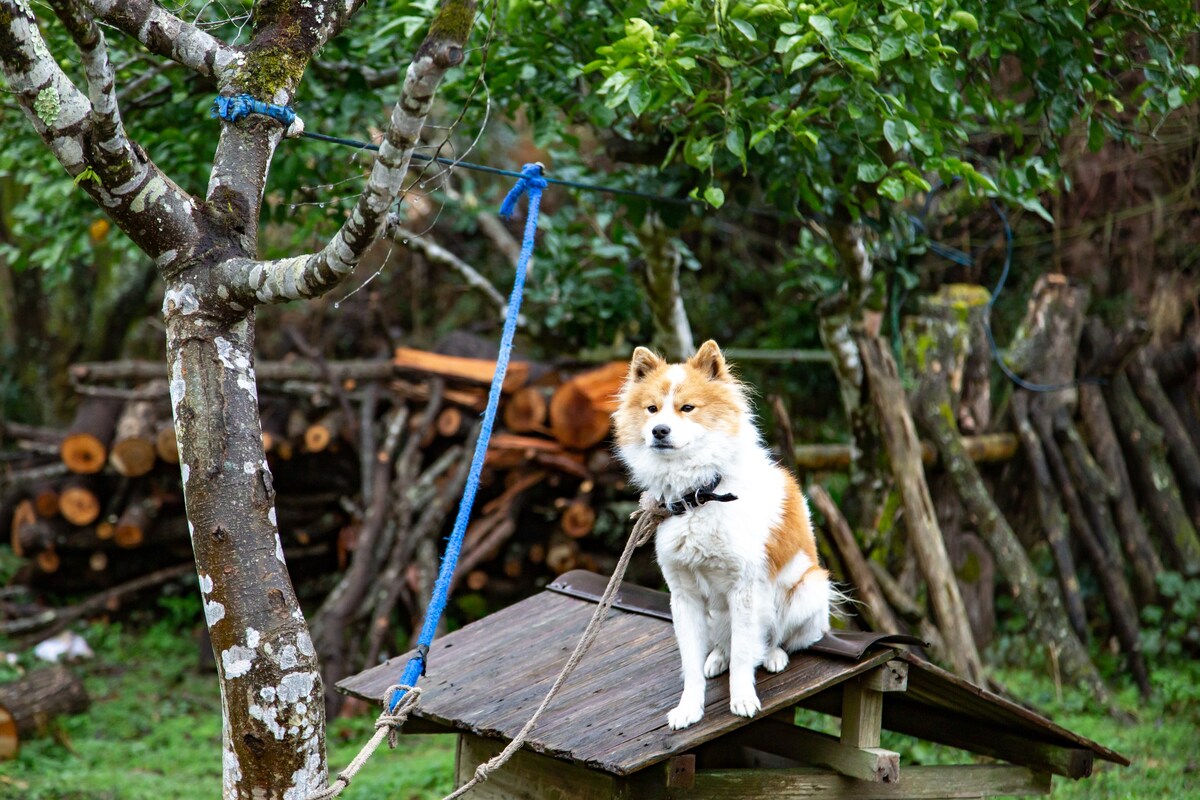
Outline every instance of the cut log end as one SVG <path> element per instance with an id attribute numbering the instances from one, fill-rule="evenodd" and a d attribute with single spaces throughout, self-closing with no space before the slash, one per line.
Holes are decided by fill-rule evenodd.
<path id="1" fill-rule="evenodd" d="M 581 538 L 589 534 L 593 529 L 596 519 L 596 512 L 585 500 L 575 500 L 566 507 L 561 518 L 561 527 L 566 534 L 573 538 Z"/>
<path id="2" fill-rule="evenodd" d="M 69 470 L 77 474 L 94 474 L 103 469 L 107 459 L 107 447 L 95 436 L 89 433 L 74 433 L 65 437 L 60 448 L 60 457 Z"/>
<path id="3" fill-rule="evenodd" d="M 71 485 L 63 489 L 60 498 L 60 512 L 64 518 L 73 525 L 82 526 L 91 525 L 101 514 L 101 503 L 95 492 L 90 487 L 82 485 Z"/>
<path id="4" fill-rule="evenodd" d="M 152 469 L 157 458 L 156 443 L 150 439 L 136 438 L 130 438 L 116 442 L 113 446 L 109 460 L 115 470 L 120 474 L 127 477 L 138 477 L 146 474 Z"/>
<path id="5" fill-rule="evenodd" d="M 541 390 L 535 387 L 526 387 L 515 393 L 505 406 L 504 413 L 504 422 L 508 430 L 514 433 L 527 433 L 542 430 L 546 422 L 548 411 L 547 401 Z"/>

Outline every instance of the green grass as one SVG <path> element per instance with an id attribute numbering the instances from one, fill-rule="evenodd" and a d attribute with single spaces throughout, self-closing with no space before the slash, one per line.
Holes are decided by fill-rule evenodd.
<path id="1" fill-rule="evenodd" d="M 215 674 L 199 668 L 199 646 L 185 633 L 192 625 L 183 608 L 167 608 L 167 618 L 136 632 L 117 625 L 94 625 L 83 631 L 97 657 L 79 667 L 94 703 L 88 713 L 59 719 L 48 736 L 26 743 L 17 760 L 0 764 L 0 797 L 4 800 L 205 800 L 220 796 L 220 706 Z M 1023 670 L 1005 669 L 996 676 L 1014 695 L 1035 706 L 1063 726 L 1128 756 L 1134 763 L 1128 769 L 1098 761 L 1093 777 L 1075 782 L 1056 777 L 1054 796 L 1068 800 L 1115 800 L 1119 798 L 1168 800 L 1200 797 L 1200 663 L 1180 656 L 1152 674 L 1158 695 L 1149 703 L 1141 704 L 1131 688 L 1120 689 L 1121 706 L 1137 714 L 1135 722 L 1118 721 L 1076 694 L 1059 696 L 1051 679 Z M 404 736 L 397 751 L 378 750 L 345 796 L 349 799 L 438 800 L 452 789 L 453 743 L 451 737 Z M 328 733 L 332 772 L 346 766 L 372 731 L 372 717 L 334 720 Z M 882 745 L 901 752 L 902 764 L 970 763 L 974 758 L 960 751 L 889 734 Z M 804 721 L 836 732 L 836 719 Z M 14 678 L 10 669 L 0 680 Z"/>
<path id="2" fill-rule="evenodd" d="M 93 702 L 87 713 L 57 719 L 49 735 L 25 743 L 17 760 L 0 763 L 0 799 L 9 800 L 210 800 L 221 795 L 221 722 L 219 693 L 215 673 L 199 668 L 199 647 L 188 635 L 177 632 L 191 627 L 168 620 L 135 634 L 116 625 L 94 625 L 83 631 L 97 658 L 78 666 Z M 426 800 L 444 797 L 452 788 L 453 740 L 446 736 L 402 736 L 396 752 L 381 748 L 357 777 L 347 799 Z M 345 767 L 373 731 L 373 718 L 337 719 L 330 727 L 328 741 L 332 771 Z M 10 669 L 0 681 L 16 678 Z"/>

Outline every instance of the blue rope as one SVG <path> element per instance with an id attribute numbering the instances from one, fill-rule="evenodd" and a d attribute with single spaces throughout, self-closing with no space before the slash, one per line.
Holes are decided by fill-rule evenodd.
<path id="1" fill-rule="evenodd" d="M 283 124 L 285 128 L 290 126 L 296 117 L 295 111 L 289 106 L 283 106 L 258 100 L 246 93 L 232 96 L 218 96 L 212 103 L 210 114 L 213 118 L 219 118 L 232 123 L 245 118 L 252 114 L 264 115 L 276 120 Z"/>
<path id="2" fill-rule="evenodd" d="M 541 195 L 547 184 L 541 164 L 526 164 L 521 173 L 522 177 L 504 199 L 500 212 L 502 217 L 511 218 L 521 195 L 529 193 L 528 210 L 520 255 L 517 263 L 495 371 L 463 496 L 460 502 L 453 530 L 446 548 L 417 645 L 417 654 L 408 660 L 399 685 L 414 687 L 419 677 L 425 674 L 428 652 L 448 599 L 449 592 L 477 491 L 497 411 L 506 370 L 511 355 L 527 269 L 533 250 L 539 215 Z M 394 712 L 407 690 L 398 688 L 389 702 L 389 712 Z"/>

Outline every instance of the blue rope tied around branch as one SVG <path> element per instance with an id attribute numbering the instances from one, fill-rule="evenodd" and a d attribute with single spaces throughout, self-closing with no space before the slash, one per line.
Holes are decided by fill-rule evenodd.
<path id="1" fill-rule="evenodd" d="M 415 686 L 419 677 L 425 674 L 428 652 L 448 599 L 449 592 L 477 491 L 512 349 L 528 265 L 532 255 L 538 223 L 541 195 L 547 184 L 541 164 L 526 164 L 522 170 L 522 176 L 503 201 L 500 212 L 502 217 L 511 219 L 520 196 L 528 194 L 528 208 L 521 251 L 517 263 L 496 366 L 472 461 L 452 533 L 443 556 L 433 593 L 417 643 L 417 654 L 408 660 L 399 685 Z M 389 702 L 389 711 L 393 713 L 407 692 L 406 688 L 397 688 Z"/>
<path id="2" fill-rule="evenodd" d="M 285 128 L 290 126 L 296 117 L 295 111 L 289 106 L 284 106 L 266 102 L 259 100 L 248 94 L 240 94 L 232 96 L 218 96 L 213 102 L 210 113 L 212 117 L 222 119 L 232 123 L 254 114 L 267 116 L 280 122 Z"/>

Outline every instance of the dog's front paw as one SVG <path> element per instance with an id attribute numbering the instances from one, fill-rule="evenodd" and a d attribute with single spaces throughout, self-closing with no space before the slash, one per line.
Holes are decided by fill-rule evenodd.
<path id="1" fill-rule="evenodd" d="M 682 698 L 679 704 L 668 713 L 668 725 L 671 730 L 682 730 L 697 722 L 703 717 L 704 709 L 703 701 L 693 701 L 687 698 Z"/>
<path id="2" fill-rule="evenodd" d="M 753 691 L 748 694 L 739 693 L 731 696 L 730 709 L 733 714 L 744 717 L 751 718 L 761 709 L 761 704 L 758 697 Z"/>
<path id="3" fill-rule="evenodd" d="M 707 678 L 713 678 L 723 673 L 728 669 L 729 663 L 729 657 L 722 647 L 718 646 L 713 648 L 708 656 L 704 665 L 703 675 Z"/>
<path id="4" fill-rule="evenodd" d="M 766 670 L 772 673 L 777 673 L 783 671 L 787 666 L 789 662 L 789 656 L 782 648 L 774 647 L 768 653 L 762 665 Z"/>

